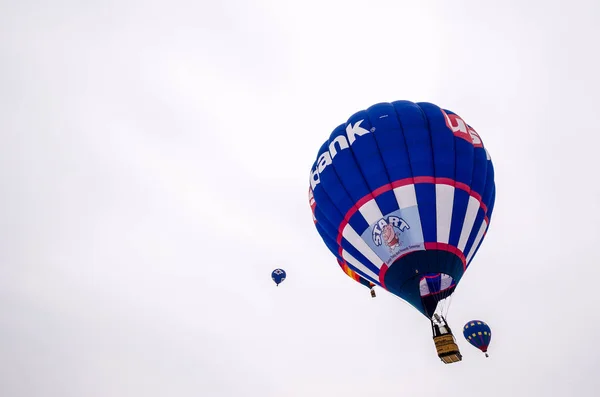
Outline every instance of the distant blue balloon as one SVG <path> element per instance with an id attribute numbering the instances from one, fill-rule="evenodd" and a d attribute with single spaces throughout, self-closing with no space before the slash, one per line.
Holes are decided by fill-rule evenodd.
<path id="1" fill-rule="evenodd" d="M 469 343 L 483 352 L 486 353 L 487 358 L 487 350 L 489 345 L 491 341 L 491 330 L 489 326 L 484 322 L 479 320 L 473 320 L 466 323 L 463 329 L 463 334 Z"/>
<path id="2" fill-rule="evenodd" d="M 277 286 L 286 279 L 286 273 L 283 269 L 279 269 L 279 268 L 273 271 L 271 277 L 272 275 L 272 279 L 276 284 Z"/>

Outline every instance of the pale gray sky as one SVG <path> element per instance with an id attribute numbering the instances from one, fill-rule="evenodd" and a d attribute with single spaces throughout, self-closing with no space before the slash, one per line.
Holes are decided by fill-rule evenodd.
<path id="1" fill-rule="evenodd" d="M 600 274 L 598 154 L 600 115 L 600 4 L 596 1 L 275 1 L 18 1 L 0 4 L 0 337 L 0 395 L 4 397 L 205 397 L 460 396 L 596 396 L 600 394 L 597 291 Z M 480 133 L 496 166 L 497 200 L 490 232 L 454 296 L 449 317 L 465 359 L 459 364 L 445 365 L 437 359 L 427 320 L 414 309 L 380 288 L 376 299 L 342 273 L 315 230 L 307 198 L 308 175 L 319 148 L 332 129 L 356 111 L 377 102 L 398 100 L 429 101 L 458 113 Z M 474 317 L 488 322 L 494 331 L 489 360 L 465 342 L 459 329 Z M 289 278 L 276 289 L 269 275 L 275 267 L 285 267 Z"/>

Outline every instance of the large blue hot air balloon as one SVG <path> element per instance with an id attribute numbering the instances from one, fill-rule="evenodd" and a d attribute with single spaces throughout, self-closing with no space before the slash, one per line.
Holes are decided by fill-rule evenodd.
<path id="1" fill-rule="evenodd" d="M 489 326 L 484 322 L 479 320 L 473 320 L 466 323 L 463 329 L 463 334 L 465 338 L 472 345 L 483 352 L 487 358 L 488 356 L 487 350 L 491 341 L 491 330 Z"/>
<path id="2" fill-rule="evenodd" d="M 317 231 L 337 260 L 366 280 L 379 286 L 406 301 L 432 321 L 433 334 L 451 333 L 440 307 L 453 293 L 484 239 L 489 226 L 495 199 L 494 170 L 491 159 L 478 133 L 456 114 L 430 103 L 402 101 L 379 103 L 354 114 L 344 123 L 336 127 L 321 147 L 310 173 L 309 199 Z"/>
<path id="3" fill-rule="evenodd" d="M 283 282 L 284 281 L 286 277 L 286 272 L 282 269 L 278 268 L 274 270 L 273 270 L 271 275 L 272 279 L 276 284 L 277 287 L 281 282 Z"/>

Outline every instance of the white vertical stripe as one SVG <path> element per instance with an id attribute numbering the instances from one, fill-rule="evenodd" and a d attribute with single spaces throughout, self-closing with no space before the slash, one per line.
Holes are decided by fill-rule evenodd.
<path id="1" fill-rule="evenodd" d="M 443 290 L 449 288 L 452 283 L 453 280 L 452 277 L 446 274 L 442 273 L 441 276 L 441 282 L 440 289 Z"/>
<path id="2" fill-rule="evenodd" d="M 425 278 L 422 278 L 420 281 L 420 296 L 425 296 L 429 294 L 430 292 L 428 285 Z"/>
<path id="3" fill-rule="evenodd" d="M 342 251 L 342 256 L 346 262 L 353 266 L 355 268 L 361 271 L 373 279 L 373 281 L 378 280 L 379 280 L 379 276 L 374 273 L 369 269 L 366 267 L 355 258 L 349 253 L 347 251 L 343 250 Z"/>
<path id="4" fill-rule="evenodd" d="M 383 218 L 383 214 L 377 204 L 376 200 L 373 198 L 362 205 L 359 209 L 360 212 L 370 226 L 373 224 L 382 218 Z"/>
<path id="5" fill-rule="evenodd" d="M 394 188 L 394 193 L 396 197 L 398 204 L 399 208 L 401 209 L 417 205 L 417 202 L 415 190 L 415 186 L 412 184 L 403 186 Z"/>
<path id="6" fill-rule="evenodd" d="M 440 291 L 442 291 L 448 288 L 449 288 L 453 281 L 452 277 L 446 274 L 442 273 L 440 273 Z M 426 277 L 425 277 L 420 280 L 420 295 L 423 296 L 430 294 L 432 292 L 429 288 Z M 436 292 L 438 291 L 433 291 Z"/>
<path id="7" fill-rule="evenodd" d="M 487 222 L 484 220 L 482 223 L 480 228 L 468 255 L 466 259 L 466 264 L 468 265 L 477 248 L 483 237 L 485 231 L 487 227 Z"/>
<path id="8" fill-rule="evenodd" d="M 344 228 L 342 232 L 342 236 L 364 256 L 374 265 L 380 270 L 384 262 L 377 255 L 366 243 L 348 223 Z"/>
<path id="9" fill-rule="evenodd" d="M 463 223 L 462 229 L 458 245 L 458 249 L 463 252 L 466 245 L 469 237 L 473 228 L 474 222 L 476 218 L 478 211 L 480 207 L 480 202 L 474 197 L 470 195 L 466 214 Z"/>
<path id="10" fill-rule="evenodd" d="M 437 226 L 437 242 L 448 244 L 453 210 L 454 192 L 456 187 L 444 184 L 435 184 L 436 192 L 436 204 Z"/>

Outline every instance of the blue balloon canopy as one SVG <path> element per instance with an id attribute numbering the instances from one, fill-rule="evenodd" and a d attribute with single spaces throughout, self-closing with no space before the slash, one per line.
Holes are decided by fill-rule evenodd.
<path id="1" fill-rule="evenodd" d="M 282 269 L 278 269 L 280 268 L 273 270 L 272 274 L 271 275 L 272 279 L 276 284 L 277 286 L 286 279 L 286 272 Z"/>
<path id="2" fill-rule="evenodd" d="M 390 103 L 379 103 L 355 113 L 344 123 L 335 128 L 319 150 L 310 173 L 309 199 L 316 229 L 326 245 L 338 262 L 369 282 L 376 284 L 408 302 L 428 318 L 432 317 L 440 300 L 447 298 L 453 293 L 482 243 L 489 227 L 495 200 L 494 170 L 491 158 L 477 132 L 455 113 L 426 102 L 395 101 Z"/>
<path id="3" fill-rule="evenodd" d="M 463 329 L 463 334 L 465 338 L 469 343 L 483 352 L 486 353 L 488 348 L 491 341 L 491 330 L 489 326 L 484 322 L 479 320 L 473 320 L 466 323 Z"/>

